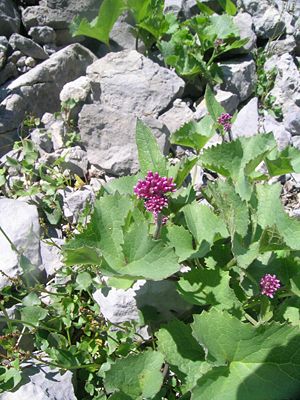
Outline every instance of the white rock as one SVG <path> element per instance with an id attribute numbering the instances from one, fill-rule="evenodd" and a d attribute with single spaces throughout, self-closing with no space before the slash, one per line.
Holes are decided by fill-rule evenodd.
<path id="1" fill-rule="evenodd" d="M 87 68 L 87 75 L 91 82 L 94 99 L 94 101 L 100 100 L 101 104 L 109 106 L 120 112 L 132 113 L 138 116 L 157 116 L 172 103 L 172 101 L 182 94 L 184 86 L 184 81 L 173 72 L 166 68 L 161 67 L 135 50 L 126 50 L 116 53 L 110 53 L 95 62 Z"/>
<path id="2" fill-rule="evenodd" d="M 137 117 L 132 113 L 125 113 L 105 105 L 95 104 L 86 104 L 82 109 L 79 116 L 78 124 L 82 142 L 87 151 L 90 163 L 98 166 L 106 172 L 118 176 L 137 172 L 139 168 L 135 138 L 136 124 Z M 159 121 L 151 117 L 145 118 L 144 116 L 143 120 L 152 130 L 159 143 L 161 149 L 166 155 L 169 149 L 168 137 L 169 133 L 168 129 Z"/>
<path id="3" fill-rule="evenodd" d="M 1 227 L 17 249 L 20 252 L 37 268 L 37 272 L 41 266 L 40 247 L 40 227 L 37 209 L 36 207 L 17 200 L 2 198 L 0 201 L 0 225 Z M 22 271 L 19 265 L 18 254 L 12 249 L 10 244 L 3 234 L 0 231 L 0 247 L 1 251 L 0 266 L 0 270 L 4 271 L 9 277 L 14 277 L 22 273 Z M 9 279 L 0 274 L 0 288 L 2 288 L 10 283 Z"/>
<path id="4" fill-rule="evenodd" d="M 173 107 L 159 117 L 159 121 L 166 125 L 171 134 L 177 130 L 186 123 L 190 121 L 194 118 L 194 112 L 190 109 L 186 103 L 179 99 L 176 99 L 173 104 Z"/>
<path id="5" fill-rule="evenodd" d="M 61 102 L 66 102 L 69 100 L 75 100 L 76 102 L 80 102 L 80 101 L 84 102 L 87 98 L 89 94 L 91 89 L 90 80 L 85 76 L 81 76 L 75 80 L 67 83 L 64 86 L 60 94 L 60 98 Z"/>
<path id="6" fill-rule="evenodd" d="M 249 98 L 255 89 L 257 77 L 256 74 L 256 69 L 254 60 L 248 56 L 220 63 L 219 64 L 223 74 L 223 82 L 220 89 L 231 92 L 237 95 L 240 102 L 242 102 Z"/>
<path id="7" fill-rule="evenodd" d="M 88 204 L 93 205 L 95 198 L 94 192 L 90 186 L 86 185 L 79 189 L 81 190 L 74 191 L 68 188 L 60 192 L 63 197 L 63 210 L 65 218 L 71 223 L 77 223 L 80 217 Z"/>
<path id="8" fill-rule="evenodd" d="M 272 132 L 276 140 L 279 149 L 282 150 L 291 144 L 291 134 L 285 129 L 284 124 L 277 121 L 276 121 L 274 117 L 269 114 L 264 115 L 263 126 L 263 131 L 266 133 Z"/>
<path id="9" fill-rule="evenodd" d="M 225 91 L 218 89 L 215 94 L 215 96 L 216 100 L 220 103 L 227 113 L 233 114 L 236 110 L 239 103 L 239 100 L 237 95 L 232 93 L 228 91 Z M 194 117 L 197 121 L 204 117 L 204 116 L 208 114 L 208 113 L 205 100 L 204 97 L 202 100 L 196 108 L 195 112 Z"/>
<path id="10" fill-rule="evenodd" d="M 18 389 L 13 392 L 6 392 L 0 395 L 0 400 L 77 400 L 75 396 L 74 389 L 72 382 L 72 372 L 67 371 L 62 374 L 58 369 L 53 369 L 46 365 L 41 365 L 37 366 L 28 362 L 24 366 L 22 374 L 23 378 Z"/>
<path id="11" fill-rule="evenodd" d="M 62 259 L 61 250 L 57 247 L 54 245 L 61 246 L 66 242 L 62 239 L 52 238 L 51 242 L 54 242 L 54 244 L 49 244 L 51 239 L 47 239 L 46 241 L 42 241 L 40 242 L 41 254 L 42 263 L 48 277 L 54 275 L 54 273 L 62 267 Z M 46 243 L 47 240 L 49 243 Z"/>
<path id="12" fill-rule="evenodd" d="M 71 171 L 71 173 L 78 175 L 79 177 L 83 177 L 87 174 L 88 166 L 88 159 L 87 152 L 83 150 L 78 146 L 74 146 L 74 147 L 67 148 L 62 151 L 61 156 L 65 159 L 62 163 L 62 168 L 67 169 Z"/>
<path id="13" fill-rule="evenodd" d="M 258 99 L 255 97 L 248 102 L 239 112 L 235 121 L 232 125 L 232 134 L 233 138 L 244 137 L 248 137 L 256 135 L 258 132 Z"/>
<path id="14" fill-rule="evenodd" d="M 285 112 L 284 117 L 284 125 L 287 131 L 293 136 L 299 136 L 300 134 L 300 107 L 296 106 L 297 105 L 293 105 Z"/>
<path id="15" fill-rule="evenodd" d="M 248 41 L 241 49 L 237 49 L 235 53 L 247 53 L 251 51 L 256 48 L 256 42 L 257 38 L 255 33 L 253 29 L 253 21 L 251 15 L 247 13 L 240 12 L 232 19 L 234 20 L 234 24 L 238 27 L 240 34 L 240 38 L 243 39 L 248 39 Z"/>

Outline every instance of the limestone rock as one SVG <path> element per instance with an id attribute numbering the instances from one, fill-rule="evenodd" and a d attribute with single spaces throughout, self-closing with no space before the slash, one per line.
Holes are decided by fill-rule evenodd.
<path id="1" fill-rule="evenodd" d="M 61 152 L 61 156 L 64 160 L 61 164 L 62 168 L 68 170 L 72 173 L 78 175 L 79 177 L 83 177 L 87 174 L 88 166 L 88 161 L 87 152 L 83 150 L 78 146 L 73 146 L 75 147 L 70 147 L 65 149 Z"/>
<path id="2" fill-rule="evenodd" d="M 74 100 L 76 102 L 84 102 L 87 98 L 90 93 L 91 89 L 90 80 L 85 76 L 81 76 L 75 80 L 67 83 L 64 86 L 60 94 L 60 98 L 61 102 L 66 102 L 70 100 Z"/>
<path id="3" fill-rule="evenodd" d="M 176 99 L 173 104 L 173 107 L 171 108 L 159 117 L 159 121 L 166 125 L 171 134 L 177 130 L 186 123 L 190 121 L 194 118 L 194 114 L 192 110 L 188 106 L 186 103 L 179 99 Z"/>
<path id="4" fill-rule="evenodd" d="M 40 242 L 41 253 L 41 257 L 42 263 L 48 277 L 54 275 L 56 271 L 58 271 L 63 265 L 62 261 L 62 257 L 60 248 L 65 242 L 63 239 L 51 238 L 51 242 L 49 238 L 48 240 Z"/>
<path id="5" fill-rule="evenodd" d="M 37 26 L 30 28 L 29 32 L 28 32 L 34 41 L 35 42 L 42 45 L 52 43 L 50 44 L 55 43 L 56 38 L 56 34 L 53 28 L 52 28 L 48 26 Z"/>
<path id="6" fill-rule="evenodd" d="M 279 150 L 282 150 L 292 143 L 292 138 L 290 132 L 289 132 L 285 129 L 284 124 L 277 121 L 276 121 L 274 117 L 269 114 L 264 115 L 263 124 L 263 132 L 267 133 L 272 132 L 276 140 Z"/>
<path id="7" fill-rule="evenodd" d="M 0 5 L 0 36 L 2 35 L 8 37 L 12 34 L 20 31 L 20 17 L 17 9 L 13 0 L 1 0 Z"/>
<path id="8" fill-rule="evenodd" d="M 93 192 L 92 188 L 87 185 L 78 190 L 75 191 L 68 187 L 60 192 L 63 198 L 63 210 L 65 218 L 71 223 L 77 223 L 80 217 L 88 204 L 92 205 L 95 200 L 95 196 Z"/>
<path id="9" fill-rule="evenodd" d="M 46 112 L 54 112 L 60 110 L 59 94 L 64 85 L 71 80 L 73 80 L 85 73 L 87 66 L 95 60 L 95 56 L 88 50 L 79 44 L 73 44 L 61 50 L 42 63 L 18 78 L 6 87 L 7 96 L 0 105 L 0 140 L 3 133 L 10 132 L 16 130 L 24 118 L 26 111 L 40 118 Z"/>
<path id="10" fill-rule="evenodd" d="M 18 50 L 22 52 L 24 55 L 32 57 L 35 59 L 42 60 L 49 58 L 48 54 L 44 51 L 42 47 L 37 44 L 32 40 L 25 37 L 19 34 L 15 33 L 10 37 L 9 42 L 9 43 L 14 50 Z"/>
<path id="11" fill-rule="evenodd" d="M 39 235 L 40 237 L 40 227 L 37 209 L 36 207 L 17 200 L 2 198 L 0 201 L 0 207 L 1 211 L 0 216 L 0 226 L 17 249 L 20 252 L 38 269 L 41 265 Z M 10 243 L 0 231 L 0 246 L 1 250 L 0 269 L 5 272 L 8 276 L 13 277 L 23 272 L 19 267 L 18 254 L 11 247 Z M 0 288 L 10 284 L 9 279 L 2 275 L 0 275 Z"/>
<path id="12" fill-rule="evenodd" d="M 121 112 L 133 113 L 138 116 L 157 116 L 161 113 L 178 97 L 182 94 L 184 86 L 184 81 L 173 72 L 166 68 L 161 67 L 135 50 L 125 50 L 117 53 L 110 53 L 95 62 L 87 68 L 87 75 L 91 81 L 94 100 L 99 100 L 102 104 L 112 107 Z"/>
<path id="13" fill-rule="evenodd" d="M 225 91 L 218 89 L 215 94 L 216 99 L 225 110 L 228 113 L 233 114 L 236 110 L 239 103 L 239 100 L 237 95 L 232 93 L 228 91 Z M 208 114 L 208 113 L 206 105 L 204 97 L 202 100 L 196 108 L 195 114 L 194 116 L 197 121 L 204 117 L 204 116 Z"/>
<path id="14" fill-rule="evenodd" d="M 300 136 L 300 107 L 293 105 L 286 112 L 284 116 L 284 125 L 287 131 L 293 136 Z"/>
<path id="15" fill-rule="evenodd" d="M 86 104 L 82 109 L 79 116 L 78 124 L 82 142 L 87 151 L 89 161 L 103 169 L 108 173 L 119 176 L 137 172 L 139 167 L 138 163 L 136 143 L 135 141 L 136 117 L 133 113 L 122 112 L 106 105 L 98 104 Z M 143 117 L 144 122 L 150 127 L 157 139 L 162 151 L 166 154 L 169 149 L 168 138 L 169 132 L 165 126 L 159 121 L 151 117 Z"/>
<path id="16" fill-rule="evenodd" d="M 244 12 L 240 12 L 233 18 L 234 22 L 234 24 L 238 27 L 240 34 L 240 38 L 243 39 L 248 39 L 248 41 L 242 48 L 235 50 L 235 54 L 249 53 L 251 51 L 256 48 L 256 42 L 257 38 L 255 33 L 253 29 L 253 20 L 250 14 Z"/>
<path id="17" fill-rule="evenodd" d="M 74 389 L 72 382 L 72 372 L 69 371 L 62 373 L 57 369 L 53 369 L 46 365 L 35 365 L 34 363 L 27 362 L 24 366 L 22 374 L 22 380 L 16 391 L 12 392 L 6 392 L 0 395 L 0 400 L 56 400 L 76 400 Z"/>
<path id="18" fill-rule="evenodd" d="M 256 135 L 258 132 L 258 99 L 255 97 L 248 102 L 239 112 L 235 121 L 232 125 L 232 135 L 234 139 L 240 137 L 248 137 Z"/>
<path id="19" fill-rule="evenodd" d="M 249 56 L 223 62 L 219 64 L 223 74 L 223 82 L 221 85 L 221 89 L 226 91 L 230 91 L 238 96 L 240 102 L 247 100 L 255 90 L 256 82 L 257 78 L 256 73 L 256 69 L 254 60 Z"/>

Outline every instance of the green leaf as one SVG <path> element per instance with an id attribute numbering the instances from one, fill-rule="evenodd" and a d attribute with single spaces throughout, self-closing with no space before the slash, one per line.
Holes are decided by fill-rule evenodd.
<path id="1" fill-rule="evenodd" d="M 47 310 L 39 306 L 27 306 L 21 309 L 21 318 L 24 323 L 28 322 L 32 324 L 37 325 L 39 321 L 45 319 L 48 314 Z"/>
<path id="2" fill-rule="evenodd" d="M 122 227 L 125 223 L 125 220 L 130 210 L 133 210 L 133 204 L 129 198 L 116 193 L 117 194 L 102 197 L 95 202 L 94 209 L 90 222 L 84 232 L 76 236 L 63 247 L 63 252 L 65 259 L 65 264 L 70 265 L 82 264 L 89 265 L 101 265 L 103 259 L 110 264 L 116 266 L 123 265 L 124 261 L 121 245 L 123 242 L 123 234 Z"/>
<path id="3" fill-rule="evenodd" d="M 263 325 L 256 327 L 244 323 L 226 313 L 213 310 L 195 316 L 195 321 L 192 328 L 196 338 L 208 351 L 208 359 L 217 361 L 220 366 L 216 366 L 198 380 L 197 386 L 192 391 L 192 400 L 230 400 L 240 398 L 244 400 L 253 400 L 253 393 L 255 393 L 255 400 L 265 400 L 298 399 L 300 384 L 300 354 L 298 350 L 300 345 L 299 328 L 275 323 Z"/>
<path id="4" fill-rule="evenodd" d="M 235 5 L 232 0 L 218 0 L 219 3 L 225 12 L 230 15 L 233 16 L 236 14 L 237 10 L 237 9 Z"/>
<path id="5" fill-rule="evenodd" d="M 183 393 L 188 391 L 193 388 L 200 377 L 211 368 L 204 358 L 204 351 L 192 335 L 191 328 L 187 325 L 180 321 L 174 320 L 167 325 L 162 327 L 156 335 L 157 339 L 158 350 L 165 356 L 165 359 L 182 383 L 180 387 Z"/>
<path id="6" fill-rule="evenodd" d="M 300 222 L 296 219 L 290 218 L 284 210 L 280 200 L 281 186 L 278 182 L 278 184 L 268 185 L 257 185 L 257 191 L 258 205 L 257 209 L 258 223 L 263 229 L 270 228 L 276 225 L 278 233 L 283 239 L 287 246 L 294 250 L 300 250 Z"/>
<path id="7" fill-rule="evenodd" d="M 197 305 L 210 305 L 222 310 L 233 310 L 239 308 L 241 305 L 230 286 L 230 276 L 228 271 L 224 271 L 219 268 L 212 269 L 194 270 L 184 274 L 178 283 L 178 290 L 181 295 L 187 302 Z"/>
<path id="8" fill-rule="evenodd" d="M 151 0 L 127 0 L 127 5 L 131 12 L 132 12 L 136 22 L 137 24 L 147 17 L 149 6 L 151 2 Z"/>
<path id="9" fill-rule="evenodd" d="M 76 279 L 77 287 L 80 290 L 87 290 L 91 284 L 92 283 L 92 279 L 91 275 L 87 272 L 86 271 L 78 274 Z"/>
<path id="10" fill-rule="evenodd" d="M 174 181 L 178 190 L 181 187 L 189 173 L 196 164 L 198 160 L 198 157 L 190 158 L 192 157 L 184 157 L 184 158 L 180 160 L 180 162 L 174 165 L 169 166 L 168 169 L 168 176 L 174 178 Z"/>
<path id="11" fill-rule="evenodd" d="M 197 1 L 197 5 L 199 9 L 203 14 L 208 15 L 212 15 L 214 14 L 214 10 L 213 10 L 204 3 L 201 2 L 201 0 L 195 0 Z"/>
<path id="12" fill-rule="evenodd" d="M 133 399 L 146 398 L 152 398 L 159 391 L 163 381 L 163 377 L 160 371 L 164 359 L 161 353 L 149 350 L 142 353 L 127 356 L 126 358 L 116 360 L 109 370 L 105 374 L 104 386 L 107 392 L 111 393 L 118 390 L 129 396 Z"/>
<path id="13" fill-rule="evenodd" d="M 205 101 L 207 109 L 211 117 L 216 124 L 218 120 L 222 113 L 225 113 L 225 109 L 218 103 L 214 95 L 212 88 L 208 85 L 206 86 L 205 97 Z"/>
<path id="14" fill-rule="evenodd" d="M 30 293 L 26 296 L 23 298 L 22 303 L 25 306 L 36 306 L 41 304 L 41 301 L 36 293 L 32 292 L 33 293 Z"/>
<path id="15" fill-rule="evenodd" d="M 221 219 L 213 212 L 211 208 L 205 205 L 200 205 L 195 202 L 191 204 L 184 207 L 183 211 L 188 228 L 199 245 L 203 243 L 213 244 L 214 241 L 218 234 L 222 237 L 227 237 L 228 233 L 225 225 Z"/>
<path id="16" fill-rule="evenodd" d="M 158 172 L 162 176 L 166 176 L 167 174 L 166 162 L 165 158 L 161 152 L 159 148 L 155 138 L 151 131 L 142 121 L 138 119 L 136 127 L 136 140 L 138 151 L 138 155 L 141 172 L 144 175 L 146 175 L 148 171 Z"/>
<path id="17" fill-rule="evenodd" d="M 238 28 L 235 25 L 231 16 L 226 14 L 218 15 L 217 16 L 216 14 L 209 17 L 210 21 L 210 24 L 205 27 L 204 26 L 203 32 L 206 36 L 207 35 L 212 38 L 214 37 L 216 38 L 225 39 L 231 37 L 238 37 L 240 33 Z"/>
<path id="18" fill-rule="evenodd" d="M 216 132 L 214 126 L 214 122 L 211 117 L 208 115 L 198 122 L 194 121 L 190 121 L 173 133 L 170 139 L 170 143 L 193 148 L 198 152 L 203 148 L 208 141 Z"/>
<path id="19" fill-rule="evenodd" d="M 134 186 L 136 185 L 139 178 L 143 177 L 138 175 L 134 175 L 132 176 L 125 176 L 115 179 L 114 179 L 106 184 L 105 184 L 104 188 L 106 192 L 110 194 L 115 194 L 113 193 L 117 192 L 123 195 L 132 195 Z"/>
<path id="20" fill-rule="evenodd" d="M 176 255 L 179 257 L 179 262 L 183 262 L 183 261 L 188 259 L 192 254 L 196 253 L 196 249 L 194 249 L 193 244 L 193 238 L 189 231 L 182 226 L 173 225 L 168 228 L 167 237 L 171 245 L 174 247 Z"/>
<path id="21" fill-rule="evenodd" d="M 103 0 L 99 10 L 98 16 L 92 21 L 88 22 L 86 18 L 81 19 L 79 18 L 74 19 L 71 25 L 71 31 L 73 36 L 84 35 L 98 40 L 103 42 L 107 45 L 109 45 L 109 36 L 110 32 L 119 16 L 121 15 L 125 8 L 124 0 Z"/>

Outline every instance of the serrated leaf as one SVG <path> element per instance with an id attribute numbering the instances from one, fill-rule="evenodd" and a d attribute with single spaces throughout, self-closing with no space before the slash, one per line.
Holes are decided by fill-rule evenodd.
<path id="1" fill-rule="evenodd" d="M 202 119 L 198 122 L 194 121 L 190 121 L 173 133 L 170 139 L 171 143 L 179 145 L 194 148 L 198 152 L 202 149 L 209 140 L 216 132 L 214 126 L 214 122 L 211 117 L 208 115 Z"/>
<path id="2" fill-rule="evenodd" d="M 152 398 L 159 391 L 163 381 L 163 377 L 160 371 L 164 359 L 161 353 L 149 350 L 142 353 L 130 355 L 122 359 L 117 359 L 110 369 L 105 374 L 104 385 L 107 392 L 111 393 L 118 390 L 129 396 L 134 400 L 142 398 Z"/>
<path id="3" fill-rule="evenodd" d="M 278 234 L 282 237 L 284 242 L 291 249 L 296 250 L 300 250 L 300 221 L 294 218 L 289 217 L 284 210 L 280 200 L 281 186 L 280 184 L 275 184 L 271 185 L 257 185 L 257 191 L 258 205 L 257 209 L 258 223 L 263 229 L 270 228 L 276 225 Z"/>
<path id="4" fill-rule="evenodd" d="M 195 321 L 192 327 L 194 335 L 207 350 L 209 359 L 216 360 L 225 366 L 213 367 L 211 371 L 204 375 L 198 380 L 197 385 L 192 391 L 192 400 L 230 400 L 238 398 L 245 400 L 253 400 L 253 393 L 255 393 L 255 400 L 265 400 L 298 399 L 300 384 L 300 354 L 298 350 L 300 345 L 300 337 L 298 328 L 286 325 L 272 324 L 255 327 L 244 323 L 226 313 L 212 310 L 210 312 L 195 316 Z"/>
<path id="5" fill-rule="evenodd" d="M 188 228 L 199 245 L 203 242 L 211 245 L 215 239 L 218 234 L 222 237 L 227 237 L 228 233 L 225 225 L 223 221 L 213 212 L 211 208 L 205 205 L 200 205 L 195 202 L 191 204 L 184 207 L 183 211 Z"/>
<path id="6" fill-rule="evenodd" d="M 155 138 L 151 131 L 142 121 L 138 119 L 136 127 L 136 140 L 138 152 L 138 157 L 140 166 L 141 174 L 146 175 L 148 171 L 158 172 L 162 176 L 166 176 L 167 174 L 166 162 L 165 158 L 161 152 L 159 148 Z"/>
<path id="7" fill-rule="evenodd" d="M 230 276 L 228 271 L 224 271 L 219 268 L 213 269 L 193 270 L 187 273 L 185 273 L 178 283 L 178 290 L 181 295 L 189 303 L 197 305 L 210 305 L 215 306 L 219 309 L 223 310 L 236 309 L 240 307 L 240 303 L 235 295 L 234 291 L 230 287 Z"/>
<path id="8" fill-rule="evenodd" d="M 71 31 L 73 36 L 84 35 L 98 40 L 103 42 L 107 45 L 109 45 L 109 34 L 115 23 L 125 8 L 125 4 L 124 0 L 103 0 L 99 10 L 98 16 L 90 22 L 85 18 L 82 19 L 78 18 L 74 19 L 71 25 Z"/>
<path id="9" fill-rule="evenodd" d="M 167 325 L 161 328 L 156 335 L 157 339 L 158 350 L 165 356 L 166 361 L 171 367 L 172 371 L 174 371 L 181 382 L 181 389 L 183 393 L 193 388 L 200 377 L 211 368 L 204 358 L 204 351 L 192 335 L 191 328 L 182 322 L 174 320 Z"/>
<path id="10" fill-rule="evenodd" d="M 217 123 L 218 119 L 221 115 L 223 113 L 225 113 L 225 109 L 218 103 L 213 92 L 212 88 L 208 85 L 206 86 L 205 97 L 205 101 L 207 109 L 214 122 Z"/>

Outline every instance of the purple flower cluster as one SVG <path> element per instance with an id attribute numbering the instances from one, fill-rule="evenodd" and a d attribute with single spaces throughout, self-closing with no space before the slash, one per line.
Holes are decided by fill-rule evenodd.
<path id="1" fill-rule="evenodd" d="M 168 206 L 168 200 L 165 194 L 169 192 L 174 192 L 176 189 L 176 185 L 173 181 L 173 178 L 162 177 L 156 172 L 148 171 L 147 175 L 144 180 L 139 180 L 137 184 L 134 188 L 134 192 L 138 198 L 142 198 L 145 199 L 145 207 L 147 211 L 152 212 L 156 220 L 158 215 L 162 210 L 164 208 Z M 162 223 L 166 223 L 167 219 L 165 217 Z"/>
<path id="2" fill-rule="evenodd" d="M 273 298 L 274 293 L 280 288 L 280 282 L 277 278 L 276 275 L 266 274 L 265 276 L 261 278 L 260 284 L 261 288 L 261 294 L 265 295 L 271 298 Z"/>
<path id="3" fill-rule="evenodd" d="M 227 132 L 231 130 L 231 123 L 232 115 L 228 113 L 222 113 L 220 117 L 218 119 L 218 123 L 222 125 L 223 126 L 225 131 L 227 131 Z"/>

